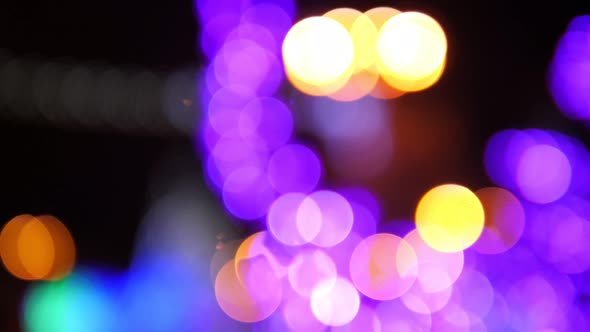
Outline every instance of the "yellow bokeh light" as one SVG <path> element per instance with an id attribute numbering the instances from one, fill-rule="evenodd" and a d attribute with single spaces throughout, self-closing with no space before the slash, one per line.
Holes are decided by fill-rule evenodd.
<path id="1" fill-rule="evenodd" d="M 433 84 L 442 73 L 446 57 L 447 47 L 447 41 L 444 31 L 437 21 L 425 14 L 417 12 L 405 12 L 394 16 L 381 27 L 377 41 L 378 67 L 383 76 L 392 76 L 388 81 L 395 88 L 403 90 L 409 86 L 409 91 L 419 91 L 422 85 L 427 87 Z"/>
<path id="2" fill-rule="evenodd" d="M 349 8 L 339 8 L 328 12 L 322 16 L 335 20 L 346 28 L 354 46 L 353 72 L 356 73 L 375 65 L 377 56 L 376 46 L 378 31 L 377 27 L 368 16 L 357 10 Z"/>
<path id="3" fill-rule="evenodd" d="M 330 18 L 338 22 L 344 26 L 348 32 L 353 42 L 354 50 L 354 55 L 352 69 L 352 73 L 345 84 L 336 91 L 328 95 L 332 99 L 340 101 L 351 101 L 359 99 L 369 94 L 374 88 L 377 83 L 379 76 L 377 71 L 376 62 L 377 55 L 376 50 L 376 45 L 378 30 L 376 26 L 370 18 L 361 12 L 357 10 L 349 8 L 340 8 L 329 11 L 322 16 Z"/>
<path id="4" fill-rule="evenodd" d="M 288 77 L 292 80 L 298 81 L 306 85 L 329 87 L 339 82 L 345 84 L 352 71 L 354 56 L 353 41 L 345 27 L 333 19 L 317 16 L 304 19 L 293 26 L 286 36 L 282 47 L 283 59 Z"/>
<path id="5" fill-rule="evenodd" d="M 416 227 L 422 239 L 432 248 L 441 252 L 459 252 L 471 246 L 481 235 L 484 225 L 484 209 L 478 197 L 468 188 L 454 184 L 445 184 L 432 189 L 423 196 L 416 209 Z"/>
<path id="6" fill-rule="evenodd" d="M 446 61 L 444 61 L 435 71 L 430 74 L 418 79 L 409 80 L 400 78 L 396 76 L 385 73 L 382 76 L 383 80 L 390 86 L 395 88 L 401 91 L 408 92 L 413 92 L 423 90 L 431 86 L 437 82 L 440 78 L 445 69 Z"/>
<path id="7" fill-rule="evenodd" d="M 388 83 L 386 82 L 379 71 L 377 64 L 377 57 L 375 59 L 375 64 L 370 69 L 375 76 L 377 76 L 376 83 L 370 92 L 370 96 L 381 99 L 394 99 L 404 94 L 404 92 L 393 87 Z M 365 16 L 369 18 L 378 31 L 379 31 L 384 24 L 393 17 L 401 13 L 399 10 L 389 7 L 377 7 L 364 12 Z M 377 55 L 377 39 L 375 39 L 372 47 Z"/>

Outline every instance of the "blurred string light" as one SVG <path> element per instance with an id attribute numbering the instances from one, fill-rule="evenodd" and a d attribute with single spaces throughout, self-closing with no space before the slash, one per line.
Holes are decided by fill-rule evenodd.
<path id="1" fill-rule="evenodd" d="M 302 20 L 293 26 L 285 38 L 282 49 L 283 60 L 289 81 L 299 90 L 312 96 L 327 96 L 335 100 L 346 101 L 356 100 L 370 94 L 374 97 L 387 99 L 396 97 L 406 92 L 420 91 L 433 85 L 441 76 L 445 66 L 447 47 L 446 37 L 443 29 L 431 16 L 417 12 L 400 12 L 391 8 L 379 7 L 363 13 L 352 8 L 341 8 L 330 11 L 321 16 L 310 17 Z M 384 92 L 388 85 L 390 91 Z"/>
<path id="2" fill-rule="evenodd" d="M 20 121 L 44 123 L 66 128 L 93 128 L 162 135 L 189 135 L 196 125 L 198 109 L 197 104 L 193 104 L 196 69 L 184 68 L 168 72 L 156 72 L 151 70 L 109 66 L 97 63 L 78 63 L 65 59 L 44 60 L 31 57 L 18 57 L 2 54 L 0 58 L 0 109 L 3 117 Z"/>
<path id="3" fill-rule="evenodd" d="M 327 326 L 346 326 L 353 323 L 363 304 L 358 292 L 379 300 L 399 298 L 409 291 L 419 277 L 417 269 L 420 264 L 412 246 L 403 239 L 392 234 L 375 234 L 379 213 L 369 193 L 368 199 L 351 190 L 341 192 L 317 189 L 321 182 L 319 159 L 312 150 L 291 142 L 292 119 L 285 104 L 275 96 L 277 86 L 267 79 L 277 76 L 277 71 L 263 75 L 236 76 L 232 74 L 230 58 L 248 49 L 263 48 L 266 52 L 258 52 L 259 61 L 274 63 L 278 51 L 269 37 L 278 35 L 270 31 L 270 21 L 255 32 L 243 33 L 242 19 L 221 20 L 227 13 L 225 7 L 202 2 L 197 6 L 220 13 L 206 18 L 203 45 L 212 62 L 204 77 L 206 84 L 201 91 L 206 112 L 201 133 L 201 139 L 210 185 L 220 192 L 228 212 L 256 228 L 268 228 L 268 232 L 256 233 L 234 249 L 223 254 L 226 247 L 220 248 L 211 265 L 214 273 L 216 298 L 222 310 L 236 320 L 249 323 L 271 321 L 294 330 L 321 330 Z M 461 273 L 463 266 L 461 250 L 467 248 L 480 235 L 476 232 L 464 246 L 451 252 L 448 260 L 430 259 L 438 264 L 428 263 L 428 250 L 421 250 L 422 264 L 436 266 L 449 274 L 445 284 L 428 279 L 428 273 L 423 273 L 423 292 L 432 293 L 432 288 L 450 298 L 450 288 Z M 310 71 L 296 59 L 291 65 L 301 67 L 296 80 L 329 85 L 342 74 L 348 75 L 346 66 L 324 67 Z M 306 21 L 292 32 L 312 30 L 331 16 L 344 20 L 348 14 L 355 15 L 359 13 L 344 10 L 332 12 L 324 17 Z M 349 55 L 353 62 L 356 55 L 360 68 L 366 68 L 371 61 L 371 55 L 356 54 Z M 333 133 L 332 137 L 342 140 L 353 131 L 355 118 L 351 116 L 348 125 L 351 129 Z M 259 115 L 264 113 L 275 114 L 274 121 L 264 122 Z M 302 51 L 285 40 L 283 48 L 297 53 Z M 483 228 L 483 211 L 480 204 L 476 224 Z M 325 128 L 319 132 L 328 133 L 333 126 L 321 121 L 316 124 Z M 327 22 L 346 39 L 347 30 Z M 375 124 L 382 123 L 381 113 L 376 112 Z M 449 265 L 456 255 L 460 255 L 458 265 Z M 293 43 L 307 43 L 310 39 L 298 40 L 295 35 Z M 368 124 L 367 133 L 378 127 Z M 395 259 L 390 259 L 392 250 L 398 253 Z M 403 288 L 397 285 L 397 280 L 404 280 Z M 383 319 L 375 313 L 374 320 Z M 286 278 L 289 282 L 285 284 L 279 281 Z M 325 36 L 310 34 L 321 39 Z"/>
<path id="4" fill-rule="evenodd" d="M 204 27 L 201 43 L 211 65 L 203 72 L 203 83 L 199 87 L 205 112 L 199 139 L 209 183 L 222 197 L 227 212 L 257 232 L 242 241 L 228 240 L 197 223 L 224 220 L 223 216 L 208 213 L 210 204 L 181 177 L 159 195 L 145 218 L 129 273 L 118 277 L 98 270 L 80 269 L 59 282 L 34 284 L 24 300 L 23 323 L 28 331 L 162 331 L 229 330 L 276 331 L 580 331 L 588 330 L 590 307 L 586 302 L 590 251 L 586 239 L 590 232 L 590 207 L 588 187 L 588 151 L 579 141 L 555 132 L 534 129 L 502 131 L 490 139 L 483 160 L 490 179 L 498 186 L 475 190 L 456 184 L 439 185 L 426 192 L 416 209 L 416 228 L 401 226 L 387 231 L 378 226 L 381 217 L 376 198 L 360 188 L 322 189 L 322 165 L 315 151 L 292 139 L 293 119 L 288 106 L 277 94 L 284 74 L 278 60 L 281 44 L 294 18 L 294 5 L 291 1 L 199 0 L 196 5 Z M 410 29 L 435 49 L 423 68 L 433 69 L 441 53 L 441 41 L 430 37 L 439 35 L 430 19 L 411 13 Z M 380 8 L 365 14 L 384 26 L 399 14 L 397 10 Z M 39 274 L 47 269 L 45 262 L 26 256 L 33 262 L 27 273 Z M 359 14 L 354 11 L 342 10 L 328 14 L 344 21 Z M 23 234 L 45 235 L 35 224 Z M 252 69 L 250 63 L 262 64 Z M 14 249 L 14 239 L 7 246 Z"/>
<path id="5" fill-rule="evenodd" d="M 12 219 L 4 226 L 0 235 L 0 255 L 5 268 L 15 277 L 26 280 L 58 280 L 63 278 L 71 272 L 75 264 L 76 250 L 72 236 L 64 224 L 54 217 L 47 215 L 35 217 L 28 215 L 19 215 Z"/>
<path id="6" fill-rule="evenodd" d="M 245 13 L 257 12 L 261 2 L 228 0 L 223 5 L 207 0 L 197 1 L 204 29 L 201 45 L 211 62 L 203 77 L 202 102 L 205 109 L 200 145 L 210 186 L 221 195 L 227 211 L 246 227 L 260 231 L 244 240 L 219 247 L 210 264 L 218 305 L 229 316 L 256 331 L 277 330 L 306 331 L 442 331 L 528 330 L 535 329 L 578 330 L 588 327 L 564 273 L 583 273 L 588 267 L 580 255 L 588 252 L 581 240 L 569 247 L 564 240 L 572 229 L 580 231 L 576 239 L 584 238 L 586 221 L 586 185 L 587 152 L 583 145 L 561 134 L 536 130 L 514 131 L 491 138 L 485 154 L 486 169 L 497 186 L 475 190 L 456 184 L 438 185 L 426 193 L 416 208 L 416 225 L 388 230 L 377 227 L 381 217 L 375 197 L 356 188 L 322 189 L 322 168 L 317 153 L 291 138 L 294 120 L 286 103 L 279 98 L 276 78 L 284 74 L 275 64 L 281 50 L 287 79 L 297 88 L 313 96 L 330 97 L 309 99 L 313 115 L 303 116 L 304 128 L 337 145 L 350 147 L 360 140 L 365 145 L 385 145 L 384 159 L 367 159 L 374 164 L 388 163 L 391 153 L 387 128 L 388 112 L 380 112 L 380 104 L 367 96 L 385 99 L 426 88 L 438 80 L 446 62 L 446 38 L 438 23 L 427 15 L 381 7 L 361 13 L 353 9 L 336 9 L 321 16 L 302 20 L 290 30 L 283 28 L 293 19 L 292 4 L 285 1 L 263 3 L 276 9 L 276 20 L 259 18 L 257 30 L 252 29 Z M 567 216 L 567 230 L 544 231 L 538 226 L 550 216 L 542 208 L 565 199 L 570 209 L 555 216 Z M 240 75 L 247 68 L 232 68 L 234 55 L 247 53 L 243 67 L 256 56 L 266 74 Z M 540 286 L 539 293 L 521 292 L 515 285 Z M 550 314 L 536 319 L 533 308 L 547 309 Z M 340 57 L 328 61 L 330 52 L 341 47 Z M 325 52 L 315 52 L 338 40 L 342 42 Z M 272 121 L 262 121 L 260 114 L 273 114 Z M 375 44 L 375 48 L 356 48 L 361 43 Z M 262 47 L 265 52 L 249 52 Z M 315 56 L 308 61 L 300 61 L 307 56 Z M 312 33 L 325 26 L 321 33 Z"/>
<path id="7" fill-rule="evenodd" d="M 566 31 L 561 37 L 557 45 L 550 68 L 548 76 L 548 80 L 550 91 L 556 104 L 563 113 L 570 118 L 575 120 L 586 121 L 590 120 L 590 44 L 588 41 L 590 38 L 590 15 L 576 17 L 570 21 Z"/>

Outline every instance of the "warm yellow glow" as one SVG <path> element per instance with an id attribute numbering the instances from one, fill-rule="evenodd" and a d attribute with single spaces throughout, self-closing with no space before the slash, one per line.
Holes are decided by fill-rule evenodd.
<path id="1" fill-rule="evenodd" d="M 262 255 L 266 258 L 276 276 L 282 276 L 287 272 L 285 267 L 282 266 L 277 260 L 270 249 L 265 244 L 269 235 L 268 231 L 262 231 L 251 235 L 242 242 L 236 251 L 234 259 L 236 271 L 239 267 L 238 266 L 242 261 Z M 237 278 L 241 278 L 239 274 Z"/>
<path id="2" fill-rule="evenodd" d="M 377 64 L 377 57 L 375 63 L 370 69 L 373 74 L 377 77 L 376 82 L 369 94 L 373 97 L 381 99 L 394 99 L 404 94 L 404 92 L 394 88 L 386 82 L 380 73 Z M 388 7 L 378 7 L 364 12 L 365 16 L 369 18 L 378 31 L 379 31 L 386 22 L 393 17 L 401 13 L 399 10 Z M 372 47 L 377 55 L 377 41 L 376 38 Z"/>
<path id="3" fill-rule="evenodd" d="M 456 252 L 464 250 L 473 244 L 482 233 L 484 225 L 484 209 L 477 196 L 469 188 L 454 184 L 445 184 L 432 189 L 423 196 L 417 207 L 415 216 L 417 229 L 424 242 L 434 249 L 441 252 Z"/>
<path id="4" fill-rule="evenodd" d="M 292 27 L 286 36 L 282 48 L 283 58 L 288 76 L 309 85 L 328 86 L 339 80 L 346 81 L 351 73 L 354 57 L 354 51 L 353 42 L 345 27 L 336 21 L 326 17 L 310 17 L 299 22 Z"/>
<path id="5" fill-rule="evenodd" d="M 382 26 L 377 40 L 378 64 L 379 70 L 384 77 L 394 77 L 387 80 L 393 87 L 401 90 L 412 91 L 420 90 L 422 86 L 428 87 L 434 83 L 442 73 L 446 57 L 447 47 L 447 41 L 444 31 L 437 21 L 425 14 L 417 12 L 405 12 L 394 16 Z"/>
<path id="6" fill-rule="evenodd" d="M 257 283 L 249 282 L 251 283 L 244 282 L 244 276 L 240 276 L 233 259 L 224 265 L 219 271 L 216 277 L 214 287 L 216 300 L 221 309 L 229 316 L 234 319 L 241 322 L 251 323 L 263 320 L 269 317 L 278 307 L 282 299 L 282 287 L 279 279 L 263 274 L 257 275 L 261 280 Z M 256 269 L 256 266 L 252 266 L 250 259 L 246 259 L 241 262 L 246 265 L 245 270 Z"/>
<path id="7" fill-rule="evenodd" d="M 329 95 L 330 98 L 340 101 L 351 101 L 359 99 L 367 95 L 374 89 L 379 77 L 377 70 L 376 63 L 377 56 L 376 49 L 376 45 L 378 29 L 369 17 L 357 10 L 349 8 L 339 8 L 328 12 L 322 16 L 335 20 L 344 26 L 348 32 L 353 42 L 354 50 L 354 55 L 352 69 L 352 73 L 345 85 Z"/>
<path id="8" fill-rule="evenodd" d="M 340 23 L 346 28 L 352 40 L 354 48 L 354 66 L 353 73 L 357 73 L 375 65 L 377 57 L 376 45 L 377 41 L 378 30 L 376 26 L 368 16 L 357 10 L 349 8 L 340 8 L 327 12 L 324 16 L 332 19 Z"/>
<path id="9" fill-rule="evenodd" d="M 237 266 L 242 259 L 246 259 L 252 257 L 251 253 L 254 243 L 263 233 L 264 232 L 258 232 L 254 234 L 253 234 L 244 240 L 240 245 L 237 250 L 235 256 L 235 260 L 236 268 L 237 270 Z"/>
<path id="10" fill-rule="evenodd" d="M 435 84 L 440 78 L 445 69 L 446 61 L 444 61 L 435 71 L 430 74 L 418 79 L 408 80 L 410 79 L 402 79 L 396 76 L 385 73 L 382 76 L 383 80 L 390 86 L 395 88 L 401 91 L 408 92 L 413 92 L 423 90 Z"/>

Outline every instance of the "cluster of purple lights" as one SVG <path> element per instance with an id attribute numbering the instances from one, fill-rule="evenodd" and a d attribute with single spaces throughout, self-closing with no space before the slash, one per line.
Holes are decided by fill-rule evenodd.
<path id="1" fill-rule="evenodd" d="M 212 186 L 221 193 L 226 208 L 236 217 L 243 220 L 259 220 L 267 214 L 270 205 L 280 194 L 291 192 L 310 192 L 316 188 L 321 174 L 320 163 L 315 151 L 292 141 L 293 119 L 289 108 L 277 95 L 284 77 L 280 55 L 281 43 L 293 22 L 294 8 L 292 2 L 234 1 L 197 1 L 203 27 L 202 48 L 211 61 L 207 69 L 201 94 L 206 112 L 201 130 L 206 159 L 206 172 Z"/>
<path id="2" fill-rule="evenodd" d="M 580 142 L 559 133 L 534 129 L 502 131 L 491 138 L 485 152 L 485 166 L 491 180 L 501 188 L 484 188 L 477 193 L 486 211 L 486 218 L 498 221 L 487 226 L 475 246 L 458 253 L 440 253 L 430 248 L 412 227 L 400 227 L 389 232 L 378 233 L 380 214 L 377 200 L 363 189 L 319 190 L 322 168 L 318 155 L 311 149 L 293 140 L 294 122 L 287 102 L 279 97 L 284 78 L 281 57 L 281 43 L 294 20 L 294 4 L 288 0 L 196 0 L 202 31 L 201 46 L 210 63 L 205 72 L 200 94 L 205 112 L 200 130 L 200 139 L 209 183 L 220 195 L 228 212 L 263 231 L 248 244 L 248 256 L 236 254 L 230 265 L 219 266 L 215 284 L 218 303 L 227 314 L 239 321 L 251 323 L 252 330 L 335 331 L 584 331 L 589 329 L 590 301 L 584 299 L 590 293 L 590 241 L 586 241 L 590 233 L 590 154 Z M 322 290 L 322 280 L 333 280 L 329 286 Z M 225 268 L 235 266 L 237 278 Z M 245 296 L 235 296 L 245 287 Z"/>

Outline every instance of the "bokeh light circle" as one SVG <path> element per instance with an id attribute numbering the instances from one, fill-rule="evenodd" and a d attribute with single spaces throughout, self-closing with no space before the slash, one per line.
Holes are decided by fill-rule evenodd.
<path id="1" fill-rule="evenodd" d="M 298 219 L 303 218 L 312 222 L 321 219 L 321 214 L 316 204 L 312 201 L 306 200 L 307 195 L 300 193 L 288 193 L 278 197 L 271 205 L 267 217 L 267 225 L 270 232 L 277 240 L 286 245 L 293 246 L 301 245 L 310 242 L 299 232 Z M 320 224 L 307 226 L 307 238 L 315 236 L 319 230 Z"/>
<path id="2" fill-rule="evenodd" d="M 0 235 L 0 254 L 5 268 L 13 275 L 18 278 L 25 280 L 31 280 L 36 278 L 26 270 L 19 256 L 18 245 L 18 241 L 22 228 L 34 217 L 31 215 L 18 215 L 12 219 L 4 226 Z"/>
<path id="3" fill-rule="evenodd" d="M 319 85 L 326 85 L 338 80 L 349 71 L 354 59 L 354 49 L 352 40 L 346 29 L 339 23 L 332 19 L 324 17 L 311 17 L 300 21 L 293 26 L 287 34 L 283 43 L 282 52 L 286 70 L 298 79 L 308 84 Z"/>
<path id="4" fill-rule="evenodd" d="M 405 12 L 394 16 L 381 27 L 377 41 L 378 58 L 380 71 L 384 71 L 386 76 L 392 76 L 402 82 L 407 81 L 418 81 L 430 76 L 442 67 L 446 58 L 447 46 L 446 36 L 443 29 L 433 18 L 425 14 L 417 12 Z"/>
<path id="5" fill-rule="evenodd" d="M 354 221 L 354 216 L 352 208 L 349 202 L 341 195 L 336 192 L 327 190 L 321 190 L 312 193 L 305 198 L 300 207 L 297 216 L 297 226 L 299 231 L 303 238 L 317 246 L 324 247 L 330 247 L 336 245 L 344 240 L 351 231 Z"/>
<path id="6" fill-rule="evenodd" d="M 242 261 L 257 257 L 258 256 L 263 256 L 267 261 L 271 268 L 273 273 L 278 277 L 283 276 L 286 272 L 286 268 L 281 265 L 275 254 L 279 254 L 277 251 L 267 245 L 271 240 L 267 231 L 262 231 L 253 234 L 243 241 L 238 248 L 234 256 L 235 268 L 238 269 Z M 238 278 L 242 277 L 238 273 Z"/>
<path id="7" fill-rule="evenodd" d="M 539 144 L 528 148 L 521 156 L 518 165 L 516 176 L 516 180 L 522 195 L 528 200 L 535 203 L 546 204 L 557 200 L 563 196 L 569 188 L 571 180 L 571 165 L 568 159 L 562 151 L 552 146 L 544 144 Z"/>
<path id="8" fill-rule="evenodd" d="M 321 283 L 313 290 L 311 297 L 311 305 L 312 311 L 316 318 L 326 325 L 331 326 L 341 326 L 349 323 L 355 318 L 359 310 L 360 304 L 360 298 L 358 293 L 354 286 L 347 280 L 342 278 L 338 278 L 334 281 L 328 280 Z"/>
<path id="9" fill-rule="evenodd" d="M 54 282 L 37 283 L 27 291 L 23 304 L 24 329 L 28 332 L 44 332 L 48 331 L 59 332 L 75 332 L 84 331 L 93 332 L 114 331 L 122 326 L 117 318 L 121 311 L 116 300 L 114 290 L 107 288 L 101 275 L 91 270 L 84 270 L 74 272 L 64 279 Z"/>
<path id="10" fill-rule="evenodd" d="M 424 195 L 417 206 L 415 219 L 417 230 L 426 243 L 436 250 L 443 252 L 455 252 L 463 250 L 471 246 L 481 235 L 484 225 L 484 212 L 482 204 L 474 193 L 466 187 L 454 184 L 445 184 L 433 188 Z"/>
<path id="11" fill-rule="evenodd" d="M 326 253 L 319 249 L 311 249 L 302 251 L 294 257 L 288 269 L 288 279 L 292 289 L 302 296 L 310 296 L 315 287 L 322 283 L 327 283 L 331 281 L 335 282 L 337 275 L 337 271 L 336 266 L 331 258 Z"/>
<path id="12" fill-rule="evenodd" d="M 412 246 L 416 254 L 418 265 L 418 274 L 416 284 L 420 284 L 418 292 L 433 293 L 441 292 L 450 288 L 462 273 L 465 264 L 465 260 L 463 251 L 452 252 L 450 253 L 437 251 L 427 244 L 419 234 L 418 230 L 414 229 L 404 236 L 404 240 Z"/>
<path id="13" fill-rule="evenodd" d="M 257 280 L 246 275 L 249 271 L 246 267 L 243 272 L 241 268 L 236 269 L 236 264 L 233 259 L 224 265 L 219 272 L 215 281 L 215 295 L 218 303 L 222 310 L 229 316 L 238 321 L 251 323 L 263 320 L 269 317 L 278 307 L 282 299 L 282 289 L 281 284 L 272 271 L 268 262 L 264 263 L 265 259 L 262 256 L 261 259 L 244 259 L 240 265 L 255 263 L 251 267 L 260 269 L 254 276 L 263 278 Z M 243 283 L 242 280 L 248 280 Z"/>
<path id="14" fill-rule="evenodd" d="M 269 161 L 268 168 L 269 179 L 274 188 L 280 193 L 295 192 L 301 192 L 306 193 L 312 191 L 318 183 L 321 175 L 321 164 L 316 154 L 310 149 L 302 145 L 296 144 L 288 144 L 280 148 L 274 152 Z"/>
<path id="15" fill-rule="evenodd" d="M 71 272 L 74 266 L 76 253 L 75 245 L 72 237 L 65 225 L 55 217 L 47 215 L 36 217 L 29 215 L 19 215 L 5 225 L 0 236 L 0 255 L 7 270 L 16 277 L 25 280 L 57 280 L 63 278 Z"/>
<path id="16" fill-rule="evenodd" d="M 413 248 L 404 240 L 396 235 L 384 233 L 380 233 L 369 237 L 360 242 L 354 250 L 350 258 L 350 263 L 349 267 L 351 279 L 355 286 L 360 292 L 369 297 L 378 300 L 391 300 L 401 296 L 410 289 L 416 279 L 418 264 L 416 255 Z"/>

